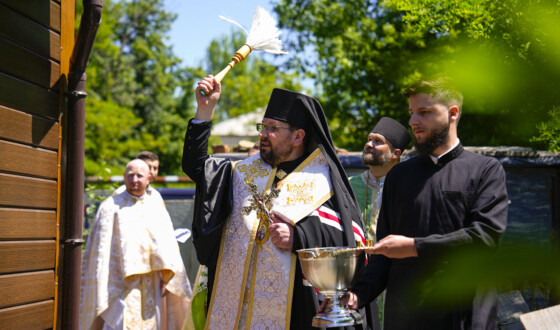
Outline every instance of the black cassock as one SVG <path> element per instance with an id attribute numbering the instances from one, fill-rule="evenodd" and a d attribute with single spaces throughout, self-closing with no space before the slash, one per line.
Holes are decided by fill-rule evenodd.
<path id="1" fill-rule="evenodd" d="M 416 156 L 393 167 L 386 177 L 378 226 L 378 240 L 392 234 L 413 237 L 418 253 L 417 258 L 390 259 L 381 255 L 375 255 L 371 259 L 361 280 L 352 290 L 358 294 L 360 304 L 373 299 L 386 288 L 384 316 L 384 329 L 497 329 L 497 300 L 495 290 L 470 290 L 469 298 L 458 303 L 453 291 L 444 293 L 451 300 L 434 302 L 430 300 L 437 292 L 437 279 L 446 275 L 445 270 L 453 261 L 448 255 L 468 249 L 477 249 L 483 253 L 492 253 L 496 248 L 506 228 L 508 203 L 505 173 L 502 166 L 496 159 L 467 152 L 460 144 L 440 158 L 437 165 L 427 156 Z"/>
<path id="2" fill-rule="evenodd" d="M 199 262 L 208 267 L 208 303 L 210 298 L 215 276 L 223 227 L 232 206 L 232 172 L 232 162 L 226 159 L 207 156 L 208 140 L 211 126 L 210 122 L 195 124 L 189 122 L 188 129 L 185 139 L 182 167 L 185 173 L 196 182 L 196 191 L 193 224 L 193 241 Z M 352 228 L 347 229 L 343 232 L 333 227 L 323 224 L 317 216 L 309 216 L 297 222 L 294 228 L 294 241 L 293 252 L 301 248 L 332 246 L 355 246 L 355 242 L 349 242 L 353 237 Z M 296 266 L 290 324 L 291 329 L 313 329 L 311 323 L 318 307 L 318 301 L 317 294 L 314 288 L 304 285 L 301 267 L 298 260 Z M 341 218 L 351 210 L 352 205 L 338 206 L 344 203 L 334 195 L 323 205 L 341 214 Z M 301 158 L 293 161 L 280 164 L 278 168 L 290 173 L 305 159 L 306 155 Z M 376 308 L 366 318 L 365 309 L 361 309 L 362 317 L 367 320 L 376 315 Z M 333 179 L 333 186 L 337 185 L 337 181 Z M 351 216 L 346 216 L 347 220 L 351 220 Z M 359 216 L 358 212 L 351 212 Z M 358 224 L 362 220 L 357 218 Z"/>

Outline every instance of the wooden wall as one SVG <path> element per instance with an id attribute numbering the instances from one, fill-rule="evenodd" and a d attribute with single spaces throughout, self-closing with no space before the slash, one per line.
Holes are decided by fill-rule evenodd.
<path id="1" fill-rule="evenodd" d="M 0 196 L 0 329 L 43 329 L 56 327 L 55 293 L 57 289 L 57 260 L 60 177 L 59 172 L 60 133 L 59 118 L 65 101 L 61 96 L 61 47 L 61 2 L 50 0 L 0 0 Z"/>

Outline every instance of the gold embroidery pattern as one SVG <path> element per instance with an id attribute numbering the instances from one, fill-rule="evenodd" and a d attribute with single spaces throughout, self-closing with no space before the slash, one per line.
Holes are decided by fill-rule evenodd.
<path id="1" fill-rule="evenodd" d="M 295 183 L 293 184 L 287 184 L 287 190 L 291 193 L 292 197 L 287 197 L 287 205 L 294 204 L 299 202 L 303 202 L 304 204 L 308 204 L 313 202 L 313 196 L 309 194 L 309 191 L 313 189 L 313 182 L 306 182 L 300 185 Z"/>
<path id="2" fill-rule="evenodd" d="M 289 288 L 290 282 L 289 272 L 278 271 L 290 264 L 291 257 L 291 253 L 283 251 L 279 256 L 271 243 L 265 244 L 262 252 L 258 252 L 260 262 L 255 264 L 253 272 L 256 278 L 251 281 L 251 288 L 252 306 L 249 321 L 249 329 L 289 329 L 289 322 L 285 324 L 287 309 L 292 304 L 287 299 L 287 293 Z"/>
<path id="3" fill-rule="evenodd" d="M 256 159 L 251 165 L 247 165 L 243 164 L 238 167 L 239 171 L 245 174 L 245 176 L 244 180 L 245 184 L 253 183 L 255 178 L 258 177 L 265 177 L 269 175 L 268 169 L 260 168 L 263 163 L 261 159 Z"/>
<path id="4" fill-rule="evenodd" d="M 246 171 L 237 171 L 241 165 L 253 166 L 254 159 L 244 160 L 234 168 L 233 186 L 236 198 L 222 238 L 218 267 L 208 314 L 207 329 L 290 329 L 292 298 L 292 290 L 294 286 L 297 257 L 289 251 L 278 250 L 270 240 L 261 244 L 257 243 L 256 236 L 261 215 L 262 205 L 267 211 L 276 210 L 287 210 L 286 214 L 289 219 L 299 219 L 308 214 L 332 195 L 328 165 L 319 148 L 295 170 L 278 183 L 279 196 L 270 200 L 270 207 L 265 199 L 271 191 L 277 170 L 263 162 L 261 169 L 266 169 L 270 174 L 266 177 L 255 176 L 252 183 L 256 185 L 256 193 L 260 191 L 263 196 L 253 196 L 249 184 L 244 180 L 248 167 L 242 168 Z M 309 203 L 305 205 L 297 199 L 306 196 Z M 287 207 L 287 200 L 288 196 L 292 202 L 298 202 Z M 298 173 L 309 166 L 310 172 Z M 302 192 L 296 193 L 297 187 Z M 255 197 L 258 203 L 253 204 Z"/>
<path id="5" fill-rule="evenodd" d="M 218 267 L 210 304 L 209 307 L 206 328 L 211 329 L 243 329 L 246 321 L 247 309 L 243 303 L 246 291 L 247 281 L 250 276 L 252 253 L 254 244 L 253 240 L 257 232 L 258 220 L 255 212 L 245 216 L 241 213 L 245 199 L 250 198 L 250 193 L 245 182 L 243 173 L 236 170 L 246 164 L 241 164 L 236 166 L 233 179 L 234 191 L 236 198 L 222 238 Z M 254 184 L 262 184 L 266 177 L 262 178 L 254 176 Z M 258 164 L 253 161 L 252 167 Z"/>

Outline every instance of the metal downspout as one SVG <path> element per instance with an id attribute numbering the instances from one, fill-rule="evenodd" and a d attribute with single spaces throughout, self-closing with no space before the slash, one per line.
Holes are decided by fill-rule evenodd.
<path id="1" fill-rule="evenodd" d="M 103 0 L 83 0 L 83 12 L 70 63 L 68 82 L 67 155 L 67 163 L 66 174 L 67 182 L 65 196 L 66 200 L 65 215 L 64 242 L 63 289 L 60 328 L 65 329 L 79 329 L 81 262 L 81 255 L 83 240 L 82 232 L 84 188 L 85 128 L 86 69 L 100 21 L 103 4 Z"/>

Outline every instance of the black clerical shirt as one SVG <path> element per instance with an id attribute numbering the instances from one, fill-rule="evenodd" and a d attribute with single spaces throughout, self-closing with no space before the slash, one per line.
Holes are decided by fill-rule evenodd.
<path id="1" fill-rule="evenodd" d="M 508 203 L 504 168 L 496 159 L 467 152 L 460 144 L 435 163 L 428 156 L 417 156 L 394 166 L 388 174 L 384 185 L 382 205 L 377 227 L 379 240 L 389 235 L 401 235 L 414 238 L 418 254 L 416 258 L 391 259 L 381 255 L 375 255 L 370 260 L 363 277 L 353 290 L 358 296 L 360 304 L 372 300 L 386 288 L 384 323 L 385 329 L 495 329 L 497 320 L 495 291 L 473 291 L 467 301 L 457 302 L 451 299 L 437 303 L 427 302 L 435 295 L 434 288 L 439 276 L 445 276 L 446 266 L 454 252 L 477 248 L 488 254 L 495 250 L 506 228 Z M 454 298 L 454 292 L 447 292 L 443 297 Z"/>

